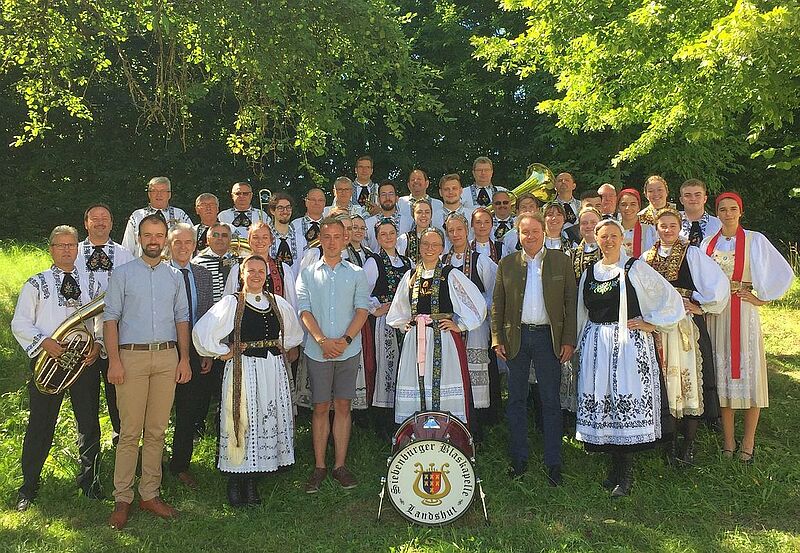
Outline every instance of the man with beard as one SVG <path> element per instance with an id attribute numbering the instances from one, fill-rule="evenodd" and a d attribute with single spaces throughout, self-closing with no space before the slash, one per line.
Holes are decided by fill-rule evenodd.
<path id="1" fill-rule="evenodd" d="M 506 233 L 514 228 L 514 216 L 513 212 L 514 206 L 510 193 L 506 191 L 499 190 L 494 193 L 492 204 L 494 207 L 494 214 L 492 231 L 493 235 L 493 241 L 501 243 Z"/>
<path id="2" fill-rule="evenodd" d="M 139 226 L 138 239 L 143 251 L 142 256 L 116 269 L 111 277 L 105 299 L 104 324 L 104 340 L 109 360 L 108 381 L 117 386 L 117 401 L 120 413 L 120 437 L 116 452 L 114 479 L 115 508 L 109 520 L 111 528 L 121 529 L 126 525 L 134 495 L 133 487 L 139 454 L 139 443 L 142 439 L 142 467 L 139 485 L 140 508 L 163 518 L 174 518 L 178 512 L 159 498 L 162 475 L 162 457 L 165 435 L 173 402 L 176 384 L 183 384 L 191 379 L 190 356 L 189 309 L 183 275 L 160 257 L 166 242 L 167 224 L 160 216 L 153 214 L 143 218 Z"/>
<path id="3" fill-rule="evenodd" d="M 85 210 L 84 225 L 88 234 L 87 238 L 78 245 L 78 258 L 76 264 L 77 270 L 85 275 L 88 286 L 87 292 L 92 300 L 107 289 L 110 276 L 114 268 L 133 260 L 133 255 L 127 249 L 111 240 L 110 235 L 113 224 L 113 218 L 109 207 L 104 204 L 94 204 Z M 113 431 L 112 442 L 115 446 L 118 440 L 120 426 L 119 413 L 116 402 L 116 391 L 115 386 L 109 383 L 107 378 L 108 366 L 108 358 L 99 357 L 95 365 L 103 376 L 106 401 Z"/>
<path id="4" fill-rule="evenodd" d="M 386 219 L 391 220 L 397 230 L 398 235 L 408 232 L 413 225 L 413 220 L 409 217 L 401 213 L 397 205 L 398 198 L 395 184 L 390 180 L 384 180 L 378 187 L 377 193 L 379 202 L 380 212 L 374 215 L 366 220 L 367 234 L 367 244 L 370 249 L 375 252 L 380 251 L 376 235 L 376 225 Z"/>
<path id="5" fill-rule="evenodd" d="M 298 259 L 301 251 L 298 245 L 298 238 L 295 227 L 290 224 L 294 203 L 293 199 L 289 194 L 282 192 L 277 192 L 272 195 L 268 208 L 272 221 L 271 225 L 273 237 L 273 241 L 270 251 L 270 256 L 278 262 L 293 266 Z"/>
<path id="6" fill-rule="evenodd" d="M 139 257 L 143 252 L 137 240 L 140 222 L 147 216 L 154 214 L 160 218 L 171 228 L 180 222 L 192 224 L 191 218 L 181 209 L 168 204 L 171 197 L 171 183 L 168 177 L 153 177 L 148 183 L 147 192 L 149 200 L 149 206 L 134 211 L 129 218 L 121 244 L 134 255 Z"/>
<path id="7" fill-rule="evenodd" d="M 443 202 L 442 210 L 438 211 L 434 211 L 432 225 L 435 227 L 444 229 L 446 220 L 451 214 L 460 214 L 468 224 L 467 230 L 470 231 L 469 226 L 471 219 L 473 208 L 464 204 L 462 195 L 463 189 L 459 174 L 452 173 L 442 176 L 439 183 L 439 192 Z"/>

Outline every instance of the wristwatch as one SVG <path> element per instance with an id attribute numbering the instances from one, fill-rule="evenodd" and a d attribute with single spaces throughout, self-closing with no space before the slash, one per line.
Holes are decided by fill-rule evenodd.
<path id="1" fill-rule="evenodd" d="M 347 344 L 349 345 L 352 343 L 353 339 L 348 335 L 344 335 L 344 338 Z"/>

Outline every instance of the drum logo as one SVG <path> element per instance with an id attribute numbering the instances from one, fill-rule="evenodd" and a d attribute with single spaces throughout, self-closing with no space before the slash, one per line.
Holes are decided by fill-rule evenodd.
<path id="1" fill-rule="evenodd" d="M 442 499 L 446 497 L 451 491 L 451 485 L 447 476 L 449 472 L 449 463 L 442 464 L 440 470 L 435 470 L 435 463 L 430 463 L 426 471 L 421 463 L 415 463 L 415 472 L 417 475 L 413 487 L 415 494 L 422 499 L 422 503 L 429 506 L 437 506 L 442 504 Z"/>

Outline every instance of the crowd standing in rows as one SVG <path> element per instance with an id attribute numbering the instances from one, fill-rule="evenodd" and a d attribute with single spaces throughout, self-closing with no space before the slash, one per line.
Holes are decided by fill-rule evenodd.
<path id="1" fill-rule="evenodd" d="M 607 452 L 611 463 L 604 484 L 615 498 L 630 493 L 635 453 L 663 441 L 671 463 L 693 465 L 694 441 L 701 421 L 722 422 L 723 455 L 753 462 L 759 410 L 768 406 L 766 359 L 757 308 L 784 295 L 794 278 L 791 267 L 761 233 L 742 229 L 743 202 L 735 192 L 716 196 L 716 217 L 706 212 L 708 194 L 704 182 L 693 178 L 680 185 L 681 212 L 670 201 L 666 180 L 652 175 L 644 184 L 645 207 L 639 190 L 606 184 L 575 197 L 576 181 L 568 172 L 555 177 L 556 198 L 542 207 L 534 194 L 514 194 L 492 183 L 493 165 L 487 157 L 476 158 L 469 187 L 453 172 L 438 182 L 440 200 L 429 196 L 430 177 L 419 167 L 409 172 L 405 197 L 393 181 L 372 182 L 373 160 L 364 155 L 355 162 L 356 180 L 341 176 L 333 182 L 330 206 L 322 189 L 312 187 L 304 197 L 305 215 L 295 218 L 296 200 L 285 192 L 273 193 L 266 211 L 254 207 L 252 185 L 240 181 L 231 188 L 232 207 L 223 211 L 215 194 L 201 193 L 194 204 L 199 224 L 170 202 L 171 182 L 162 176 L 148 183 L 149 205 L 130 214 L 121 245 L 111 241 L 112 211 L 104 204 L 88 206 L 83 220 L 88 236 L 81 243 L 74 227 L 56 226 L 49 238 L 52 267 L 31 277 L 22 288 L 12 322 L 13 334 L 33 362 L 42 351 L 57 359 L 65 348 L 50 337 L 61 321 L 105 292 L 105 312 L 87 324 L 98 340 L 86 359 L 90 365 L 69 390 L 77 422 L 80 465 L 78 484 L 85 496 L 99 498 L 99 382 L 103 379 L 116 449 L 112 527 L 122 529 L 129 517 L 141 441 L 140 508 L 169 519 L 178 512 L 160 498 L 164 441 L 173 403 L 175 428 L 169 469 L 186 487 L 198 487 L 190 468 L 194 435 L 203 434 L 211 405 L 218 443 L 217 467 L 228 476 L 227 499 L 234 506 L 259 504 L 258 476 L 295 463 L 295 418 L 298 406 L 311 409 L 314 466 L 304 491 L 314 494 L 329 475 L 345 489 L 358 485 L 346 462 L 353 418 L 368 419 L 385 438 L 408 417 L 419 410 L 447 411 L 467 424 L 479 444 L 485 428 L 501 421 L 504 390 L 511 477 L 519 477 L 528 470 L 528 395 L 532 394 L 543 439 L 547 483 L 561 486 L 563 421 L 574 421 L 574 436 L 590 451 Z M 35 498 L 63 395 L 46 395 L 29 382 L 30 417 L 22 449 L 22 474 L 16 508 L 26 510 Z M 744 413 L 744 434 L 738 442 L 734 434 L 734 412 Z M 230 247 L 247 238 L 247 256 Z M 326 457 L 330 435 L 333 440 L 333 464 Z"/>

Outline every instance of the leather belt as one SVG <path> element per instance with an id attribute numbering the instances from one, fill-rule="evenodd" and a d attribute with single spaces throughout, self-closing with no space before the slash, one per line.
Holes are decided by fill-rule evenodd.
<path id="1" fill-rule="evenodd" d="M 742 289 L 749 291 L 753 291 L 753 287 L 752 282 L 738 281 L 731 281 L 730 284 L 731 293 L 734 293 Z"/>
<path id="2" fill-rule="evenodd" d="M 540 330 L 547 329 L 551 328 L 549 324 L 532 324 L 522 323 L 520 327 L 529 331 L 535 331 Z"/>
<path id="3" fill-rule="evenodd" d="M 242 342 L 242 344 L 246 349 L 255 348 L 274 348 L 282 346 L 280 340 L 275 339 L 273 340 L 264 340 L 248 342 Z"/>
<path id="4" fill-rule="evenodd" d="M 167 341 L 165 342 L 142 344 L 123 344 L 119 345 L 119 349 L 123 350 L 138 351 L 158 351 L 172 349 L 176 347 L 176 341 Z"/>

